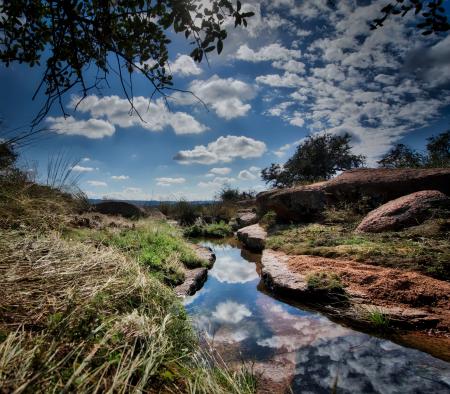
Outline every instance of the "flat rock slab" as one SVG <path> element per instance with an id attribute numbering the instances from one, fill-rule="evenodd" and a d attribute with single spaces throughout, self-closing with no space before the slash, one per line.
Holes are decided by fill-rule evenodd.
<path id="1" fill-rule="evenodd" d="M 396 231 L 408 227 L 417 225 L 421 223 L 432 215 L 433 209 L 439 208 L 450 207 L 450 198 L 441 192 L 436 190 L 426 190 L 406 195 L 382 205 L 368 214 L 359 225 L 356 230 L 358 232 L 373 232 Z"/>
<path id="2" fill-rule="evenodd" d="M 265 244 L 267 236 L 266 232 L 258 223 L 253 225 L 242 228 L 237 231 L 237 236 L 240 241 L 249 249 L 256 251 L 261 251 L 265 248 Z"/>
<path id="3" fill-rule="evenodd" d="M 216 259 L 216 257 L 212 249 L 208 247 L 205 247 L 194 244 L 192 246 L 194 249 L 198 257 L 208 262 L 207 268 L 211 268 L 213 265 Z"/>
<path id="4" fill-rule="evenodd" d="M 365 264 L 353 261 L 302 255 L 288 255 L 284 253 L 271 250 L 264 250 L 262 257 L 262 277 L 267 286 L 273 291 L 291 296 L 295 300 L 315 303 L 317 300 L 307 286 L 306 277 L 312 273 L 323 272 L 333 273 L 339 276 L 349 297 L 347 305 L 335 305 L 342 315 L 356 321 L 362 320 L 361 311 L 369 310 L 374 306 L 384 311 L 394 321 L 397 326 L 420 329 L 431 328 L 450 332 L 450 311 L 448 307 L 450 298 L 450 283 L 438 280 L 419 273 L 400 270 Z"/>

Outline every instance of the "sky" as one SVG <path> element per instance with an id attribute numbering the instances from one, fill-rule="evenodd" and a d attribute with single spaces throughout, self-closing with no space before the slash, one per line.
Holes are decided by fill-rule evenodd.
<path id="1" fill-rule="evenodd" d="M 65 97 L 64 106 L 71 116 L 64 118 L 59 108 L 54 107 L 42 123 L 53 132 L 23 149 L 21 161 L 43 176 L 50 158 L 60 153 L 79 161 L 72 171 L 80 175 L 79 186 L 92 198 L 109 198 L 135 200 L 211 200 L 223 185 L 260 191 L 266 188 L 260 177 L 261 169 L 273 163 L 284 163 L 294 152 L 296 147 L 306 136 L 324 132 L 335 134 L 351 133 L 353 152 L 366 155 L 368 166 L 374 166 L 378 158 L 399 141 L 422 151 L 429 136 L 436 135 L 450 127 L 450 34 L 422 36 L 415 26 L 414 15 L 388 20 L 383 28 L 371 32 L 367 22 L 379 16 L 385 1 L 361 1 L 341 0 L 330 6 L 327 0 L 302 1 L 288 0 L 243 1 L 243 10 L 256 12 L 249 20 L 248 28 L 236 28 L 227 21 L 228 36 L 221 55 L 210 53 L 209 62 L 195 63 L 188 55 L 192 49 L 183 37 L 170 33 L 170 65 L 176 88 L 191 91 L 205 103 L 206 107 L 191 95 L 173 91 L 167 102 L 159 97 L 151 99 L 152 87 L 139 75 L 134 75 L 134 101 L 144 122 L 135 114 L 130 116 L 128 103 L 117 78 L 110 76 L 109 85 L 91 93 L 75 110 L 77 91 Z M 24 126 L 34 118 L 43 103 L 44 97 L 31 98 L 40 80 L 42 69 L 16 65 L 7 68 L 0 64 L 0 116 L 6 129 Z M 449 0 L 443 3 L 449 12 Z"/>

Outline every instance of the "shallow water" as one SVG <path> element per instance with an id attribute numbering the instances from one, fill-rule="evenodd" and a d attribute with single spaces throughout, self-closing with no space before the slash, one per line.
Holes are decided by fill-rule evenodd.
<path id="1" fill-rule="evenodd" d="M 260 281 L 257 269 L 258 256 L 250 254 L 236 246 L 206 242 L 201 244 L 213 248 L 217 258 L 214 267 L 210 270 L 204 287 L 194 295 L 185 299 L 185 306 L 195 325 L 227 362 L 239 364 L 243 362 L 258 374 L 262 374 L 262 392 L 331 393 L 336 388 L 336 393 L 450 393 L 450 363 L 435 358 L 421 351 L 401 346 L 390 341 L 353 330 L 335 323 L 319 313 L 299 309 L 268 296 L 257 288 Z"/>

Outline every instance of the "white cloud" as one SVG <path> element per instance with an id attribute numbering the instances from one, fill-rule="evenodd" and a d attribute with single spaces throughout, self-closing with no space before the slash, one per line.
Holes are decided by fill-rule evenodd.
<path id="1" fill-rule="evenodd" d="M 304 80 L 296 74 L 288 72 L 286 72 L 282 75 L 276 74 L 271 74 L 259 76 L 256 78 L 256 82 L 267 85 L 272 87 L 291 88 L 298 87 L 303 84 Z"/>
<path id="2" fill-rule="evenodd" d="M 87 181 L 87 185 L 88 184 L 92 186 L 99 187 L 104 187 L 108 186 L 106 182 L 100 181 L 91 180 Z"/>
<path id="3" fill-rule="evenodd" d="M 212 180 L 206 182 L 202 181 L 198 183 L 198 186 L 204 188 L 208 188 L 216 190 L 223 186 L 227 184 L 230 184 L 236 180 L 234 178 L 226 177 L 216 177 Z"/>
<path id="4" fill-rule="evenodd" d="M 213 269 L 209 271 L 209 274 L 220 282 L 225 283 L 233 284 L 240 283 L 246 283 L 258 279 L 259 277 L 257 273 L 255 264 L 247 262 L 233 260 L 233 258 L 229 256 L 223 256 L 222 258 L 217 260 L 213 267 Z"/>
<path id="5" fill-rule="evenodd" d="M 243 304 L 240 304 L 233 301 L 225 301 L 217 305 L 215 310 L 211 315 L 217 320 L 223 322 L 235 324 L 239 323 L 243 319 L 252 315 L 251 311 Z"/>
<path id="6" fill-rule="evenodd" d="M 195 80 L 190 83 L 188 90 L 192 92 L 208 106 L 212 107 L 218 116 L 227 120 L 232 119 L 246 115 L 251 108 L 247 101 L 251 100 L 255 95 L 254 89 L 251 85 L 239 80 L 232 78 L 227 78 L 223 79 L 216 75 L 206 80 Z M 187 93 L 175 93 L 172 97 L 178 105 L 197 105 L 201 104 L 197 98 Z"/>
<path id="7" fill-rule="evenodd" d="M 113 175 L 112 177 L 111 175 L 111 179 L 116 180 L 120 180 L 118 181 L 125 180 L 126 180 L 130 178 L 129 176 L 125 175 L 116 175 L 118 176 Z"/>
<path id="8" fill-rule="evenodd" d="M 174 74 L 184 76 L 198 75 L 202 73 L 202 70 L 197 64 L 190 56 L 186 55 L 182 55 L 178 54 L 177 58 L 173 64 L 169 67 Z"/>
<path id="9" fill-rule="evenodd" d="M 210 173 L 214 175 L 226 175 L 230 173 L 231 172 L 231 168 L 227 167 L 216 167 L 210 169 L 209 172 Z"/>
<path id="10" fill-rule="evenodd" d="M 107 121 L 99 119 L 77 120 L 71 116 L 65 118 L 61 116 L 62 117 L 47 117 L 45 121 L 49 124 L 49 128 L 59 134 L 83 136 L 92 139 L 100 139 L 105 137 L 112 136 L 115 132 L 115 127 Z"/>
<path id="11" fill-rule="evenodd" d="M 274 43 L 261 48 L 259 50 L 255 51 L 250 48 L 245 44 L 241 46 L 238 50 L 236 54 L 236 59 L 252 62 L 273 61 L 288 61 L 292 59 L 297 59 L 301 57 L 301 51 L 296 49 L 289 49 L 284 47 L 278 43 Z"/>
<path id="12" fill-rule="evenodd" d="M 173 158 L 183 164 L 190 164 L 194 163 L 203 164 L 213 164 L 223 162 L 230 162 L 237 158 L 253 158 L 262 156 L 266 150 L 266 143 L 244 136 L 220 136 L 216 141 L 211 142 L 207 146 L 203 145 L 199 145 L 191 150 L 182 150 Z"/>
<path id="13" fill-rule="evenodd" d="M 72 171 L 77 172 L 91 172 L 95 170 L 97 170 L 96 169 L 92 167 L 88 167 L 77 165 L 76 165 L 72 167 Z"/>
<path id="14" fill-rule="evenodd" d="M 337 2 L 335 8 L 328 7 L 325 1 L 297 3 L 293 0 L 279 0 L 269 6 L 273 8 L 280 8 L 301 19 L 320 18 L 323 29 L 315 32 L 314 41 L 309 40 L 302 48 L 302 59 L 308 59 L 308 67 L 298 73 L 293 72 L 294 68 L 286 68 L 284 74 L 273 74 L 261 75 L 255 79 L 261 85 L 267 85 L 271 87 L 295 89 L 290 95 L 295 104 L 276 103 L 265 114 L 279 117 L 287 123 L 299 127 L 306 126 L 312 134 L 326 130 L 331 133 L 349 132 L 353 137 L 354 151 L 368 156 L 368 165 L 373 164 L 376 158 L 407 133 L 426 126 L 439 117 L 443 109 L 450 104 L 450 95 L 447 89 L 436 90 L 450 82 L 450 38 L 423 37 L 416 28 L 413 13 L 408 14 L 400 22 L 395 16 L 385 22 L 383 28 L 371 32 L 367 22 L 379 15 L 384 2 L 376 1 L 363 5 L 347 0 Z M 273 153 L 281 157 L 292 146 L 288 144 Z M 273 66 L 283 69 L 283 64 L 274 62 Z"/>
<path id="15" fill-rule="evenodd" d="M 160 178 L 156 178 L 157 184 L 159 186 L 169 186 L 182 184 L 186 182 L 186 179 L 181 177 L 176 178 L 166 177 L 162 177 Z"/>
<path id="16" fill-rule="evenodd" d="M 238 178 L 241 180 L 254 180 L 258 178 L 261 170 L 259 167 L 253 166 L 248 169 L 243 170 L 239 172 Z"/>
<path id="17" fill-rule="evenodd" d="M 293 73 L 300 74 L 304 74 L 305 72 L 305 64 L 301 62 L 294 60 L 290 60 L 288 61 L 277 61 L 272 63 L 272 67 L 280 69 Z"/>
<path id="18" fill-rule="evenodd" d="M 92 160 L 88 157 L 85 157 L 81 159 L 81 162 L 88 162 Z"/>
<path id="19" fill-rule="evenodd" d="M 171 127 L 176 134 L 197 134 L 206 131 L 207 127 L 198 122 L 194 117 L 184 112 L 176 112 L 170 111 L 162 99 L 150 100 L 142 96 L 137 96 L 133 98 L 133 103 L 138 113 L 130 114 L 130 104 L 127 100 L 114 95 L 110 96 L 100 97 L 91 94 L 78 104 L 77 110 L 83 113 L 89 113 L 99 125 L 108 124 L 112 127 L 112 133 L 110 130 L 110 136 L 114 131 L 114 125 L 124 128 L 135 127 L 140 127 L 152 131 L 161 131 L 167 127 Z M 69 105 L 71 108 L 75 108 L 80 99 L 74 96 Z M 105 134 L 104 130 L 103 133 L 97 132 L 96 137 L 89 138 L 102 138 Z M 105 118 L 106 120 L 98 119 Z"/>

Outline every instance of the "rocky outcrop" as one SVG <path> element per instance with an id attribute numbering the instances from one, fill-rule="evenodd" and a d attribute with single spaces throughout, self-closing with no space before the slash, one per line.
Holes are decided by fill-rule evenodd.
<path id="1" fill-rule="evenodd" d="M 378 169 L 357 169 L 347 171 L 331 180 L 314 184 L 283 189 L 278 189 L 260 193 L 257 197 L 258 207 L 262 213 L 272 210 L 276 212 L 279 218 L 289 221 L 297 221 L 307 219 L 321 212 L 326 205 L 333 205 L 341 203 L 357 203 L 363 199 L 370 206 L 375 207 L 399 197 L 422 190 L 436 190 L 448 195 L 450 191 L 450 168 L 418 169 L 392 169 L 380 168 Z"/>
<path id="2" fill-rule="evenodd" d="M 251 210 L 240 210 L 239 212 L 238 210 L 236 217 L 231 221 L 231 225 L 233 229 L 233 230 L 237 230 L 241 228 L 249 226 L 258 222 L 258 217 L 256 213 Z"/>
<path id="3" fill-rule="evenodd" d="M 203 267 L 190 270 L 186 270 L 185 275 L 185 281 L 179 286 L 175 287 L 175 291 L 176 295 L 180 297 L 184 297 L 192 295 L 202 287 L 207 278 L 207 273 L 209 269 Z"/>
<path id="4" fill-rule="evenodd" d="M 200 289 L 201 289 L 207 278 L 208 271 L 213 265 L 215 261 L 216 257 L 214 253 L 211 248 L 199 246 L 200 245 L 192 245 L 198 257 L 208 262 L 207 267 L 203 267 L 191 269 L 186 269 L 184 273 L 185 275 L 185 279 L 183 283 L 174 289 L 177 296 L 184 297 L 192 295 Z"/>
<path id="5" fill-rule="evenodd" d="M 315 303 L 319 301 L 334 314 L 340 315 L 344 318 L 360 323 L 367 318 L 362 311 L 380 310 L 390 318 L 392 324 L 399 327 L 415 329 L 427 329 L 431 328 L 450 332 L 450 312 L 448 308 L 448 304 L 450 297 L 450 283 L 432 278 L 416 272 L 411 272 L 360 263 L 353 261 L 302 255 L 287 255 L 281 252 L 270 250 L 264 250 L 261 261 L 262 265 L 261 272 L 262 278 L 267 287 L 273 292 L 291 297 L 295 300 L 307 303 Z M 318 273 L 332 273 L 340 278 L 348 296 L 347 302 L 328 304 L 324 298 L 317 300 L 317 294 L 308 285 L 307 279 L 309 275 Z"/>
<path id="6" fill-rule="evenodd" d="M 396 231 L 408 227 L 418 225 L 430 217 L 434 209 L 444 207 L 450 207 L 450 199 L 446 195 L 439 191 L 433 190 L 425 190 L 404 196 L 391 201 L 370 212 L 362 221 L 356 229 L 357 232 L 373 232 Z"/>
<path id="7" fill-rule="evenodd" d="M 126 218 L 140 218 L 146 215 L 143 210 L 137 206 L 133 204 L 127 202 L 119 201 L 105 201 L 95 204 L 93 207 L 94 211 L 104 214 L 111 215 L 117 215 L 122 216 Z"/>
<path id="8" fill-rule="evenodd" d="M 256 251 L 261 251 L 265 248 L 265 244 L 267 235 L 266 231 L 258 224 L 253 225 L 242 228 L 237 231 L 237 236 L 240 241 L 249 249 Z"/>

